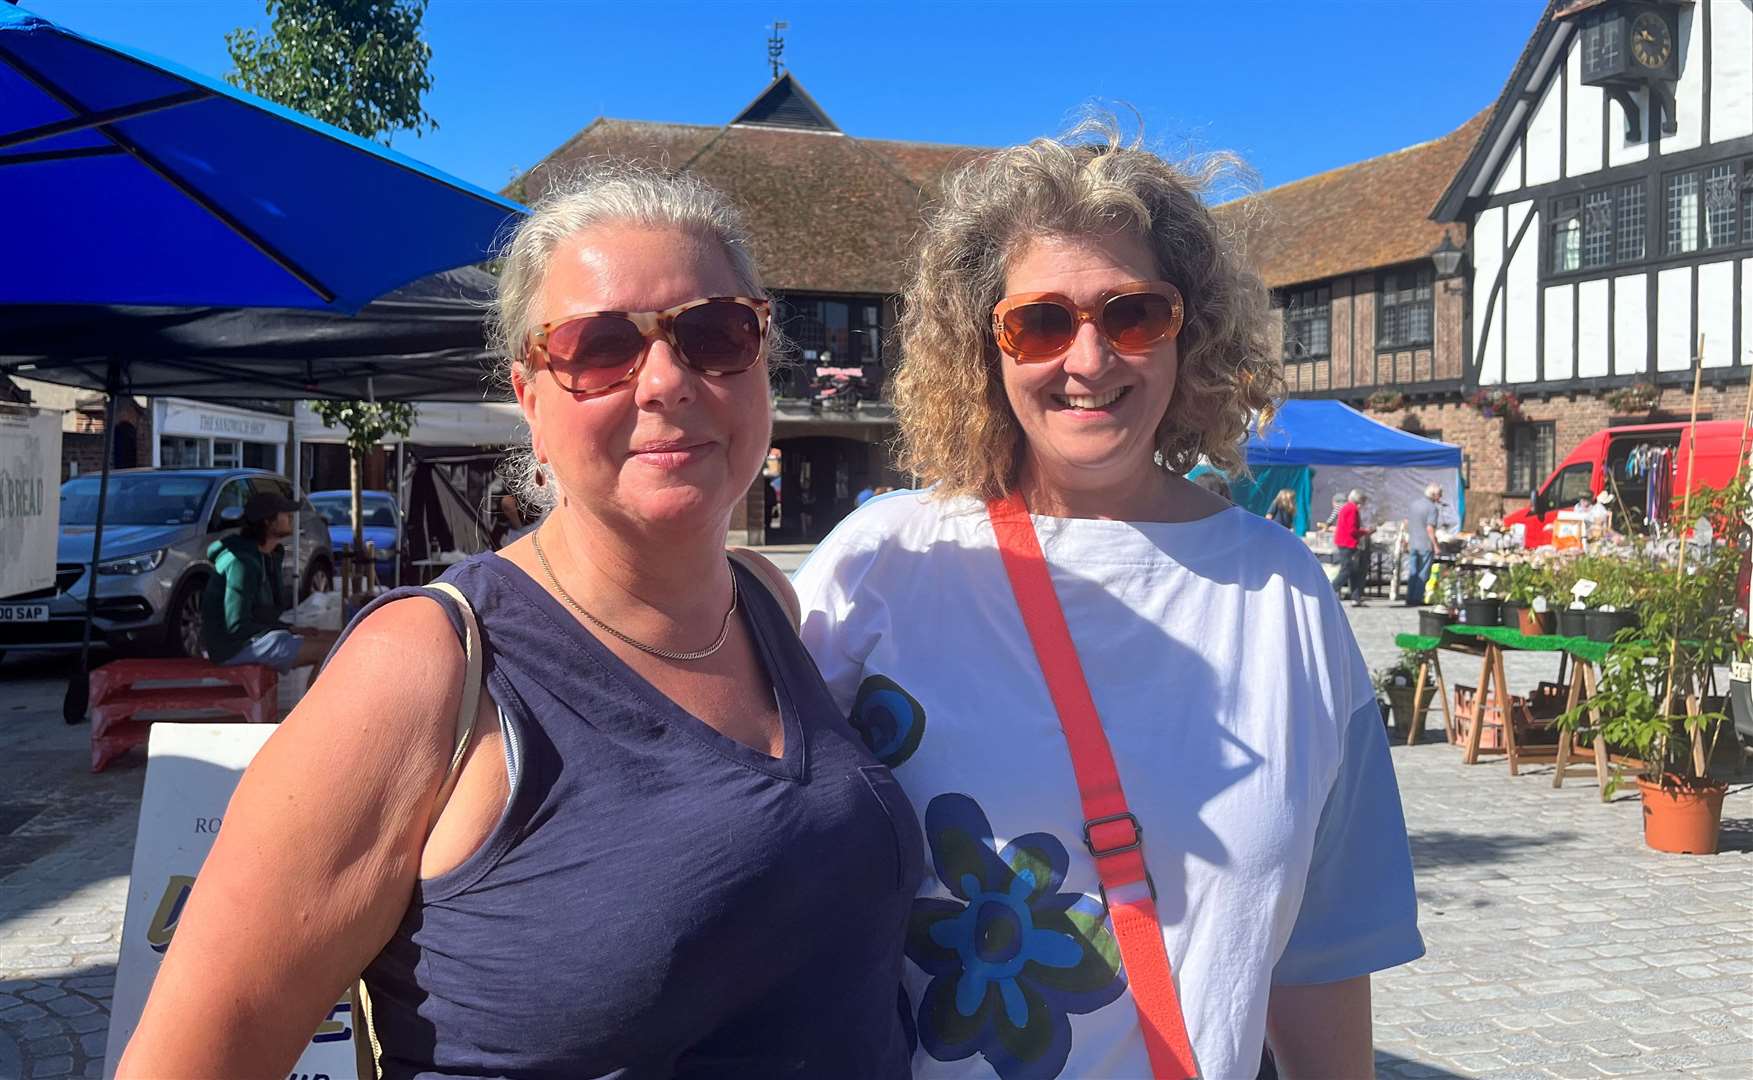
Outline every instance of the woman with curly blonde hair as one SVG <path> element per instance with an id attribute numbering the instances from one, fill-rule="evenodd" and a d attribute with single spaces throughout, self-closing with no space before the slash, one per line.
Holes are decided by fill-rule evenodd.
<path id="1" fill-rule="evenodd" d="M 836 699 L 921 812 L 932 862 L 909 921 L 907 991 L 918 1036 L 915 1077 L 1253 1077 L 1268 1042 L 1284 1075 L 1367 1076 L 1372 1070 L 1368 974 L 1422 955 L 1403 817 L 1372 685 L 1346 620 L 1319 566 L 1295 536 L 1184 480 L 1198 462 L 1235 471 L 1247 429 L 1283 389 L 1262 287 L 1200 195 L 1224 163 L 1184 172 L 1101 124 L 987 155 L 951 176 L 923 237 L 901 324 L 902 361 L 894 383 L 904 465 L 928 486 L 870 501 L 824 541 L 798 575 L 806 641 Z"/>

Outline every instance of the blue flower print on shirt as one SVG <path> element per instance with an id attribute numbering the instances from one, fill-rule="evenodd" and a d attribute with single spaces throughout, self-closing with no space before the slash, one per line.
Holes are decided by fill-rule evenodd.
<path id="1" fill-rule="evenodd" d="M 896 768 L 912 756 L 920 744 L 926 725 L 925 710 L 901 686 L 885 676 L 871 675 L 861 683 L 851 710 L 850 722 L 875 757 L 891 769 Z"/>
<path id="2" fill-rule="evenodd" d="M 980 1052 L 1002 1080 L 1050 1080 L 1064 1069 L 1072 1045 L 1069 1015 L 1091 1013 L 1117 1000 L 1126 986 L 1117 944 L 1109 931 L 1100 902 L 1079 893 L 1060 893 L 1069 862 L 1065 846 L 1046 832 L 1023 835 L 998 850 L 986 815 L 972 798 L 955 792 L 934 797 L 926 808 L 925 825 L 937 876 L 957 899 L 916 898 L 909 925 L 906 953 L 931 978 L 918 1007 L 918 1040 L 933 1058 L 952 1062 Z"/>

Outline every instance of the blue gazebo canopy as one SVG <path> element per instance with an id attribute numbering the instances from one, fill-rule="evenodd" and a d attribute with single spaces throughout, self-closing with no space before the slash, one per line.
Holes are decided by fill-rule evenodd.
<path id="1" fill-rule="evenodd" d="M 1297 399 L 1286 401 L 1263 433 L 1251 434 L 1246 447 L 1246 460 L 1252 469 L 1275 466 L 1340 465 L 1395 467 L 1462 467 L 1462 449 L 1388 426 L 1335 400 Z"/>
<path id="2" fill-rule="evenodd" d="M 7 258 L 0 261 L 0 303 L 314 308 L 349 314 L 411 280 L 485 259 L 498 232 L 522 207 L 394 152 L 159 58 L 78 34 L 13 5 L 0 2 L 0 214 L 4 214 Z"/>

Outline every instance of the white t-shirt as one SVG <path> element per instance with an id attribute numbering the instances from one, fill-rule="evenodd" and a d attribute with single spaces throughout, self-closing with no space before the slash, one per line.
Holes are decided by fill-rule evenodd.
<path id="1" fill-rule="evenodd" d="M 1167 949 L 1199 1067 L 1206 1080 L 1254 1077 L 1259 1066 L 1270 985 L 1337 982 L 1421 956 L 1407 838 L 1377 701 L 1349 626 L 1319 565 L 1295 535 L 1235 507 L 1195 523 L 1169 524 L 1035 517 L 1035 527 L 1132 809 L 1141 823 Z M 915 1077 L 1148 1077 L 1149 1065 L 1115 941 L 1105 920 L 1070 757 L 981 504 L 900 491 L 866 503 L 816 549 L 795 580 L 805 609 L 803 636 L 838 703 L 908 792 L 926 830 L 928 868 L 909 931 L 906 988 L 919 1035 Z"/>

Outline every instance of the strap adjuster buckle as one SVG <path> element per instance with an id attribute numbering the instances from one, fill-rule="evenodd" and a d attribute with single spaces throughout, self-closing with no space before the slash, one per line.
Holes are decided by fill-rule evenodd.
<path id="1" fill-rule="evenodd" d="M 1130 810 L 1117 814 L 1088 819 L 1083 823 L 1083 840 L 1093 857 L 1099 858 L 1139 849 L 1142 844 L 1142 828 L 1136 816 Z M 1133 837 L 1130 842 L 1098 850 L 1092 836 L 1092 829 L 1097 826 L 1126 820 L 1132 825 Z"/>
<path id="2" fill-rule="evenodd" d="M 1143 881 L 1147 885 L 1151 902 L 1155 903 L 1158 897 L 1153 878 L 1147 869 Z M 1111 907 L 1105 885 L 1098 883 L 1098 892 L 1105 912 L 1110 911 Z"/>

